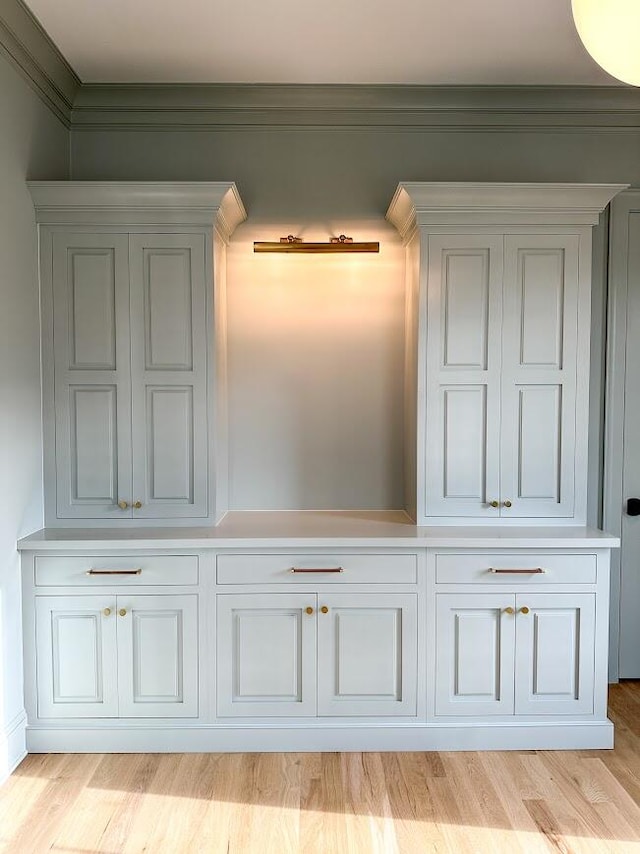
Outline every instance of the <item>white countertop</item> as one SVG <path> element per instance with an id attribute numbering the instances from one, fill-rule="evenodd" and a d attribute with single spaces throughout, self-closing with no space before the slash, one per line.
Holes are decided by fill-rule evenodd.
<path id="1" fill-rule="evenodd" d="M 403 511 L 292 511 L 288 512 L 246 511 L 228 513 L 217 526 L 172 528 L 168 527 L 78 529 L 64 528 L 43 529 L 21 539 L 16 546 L 21 550 L 76 551 L 90 549 L 134 549 L 321 548 L 429 547 L 434 548 L 607 548 L 620 546 L 619 538 L 596 529 L 578 526 L 542 525 L 516 526 L 416 526 Z"/>

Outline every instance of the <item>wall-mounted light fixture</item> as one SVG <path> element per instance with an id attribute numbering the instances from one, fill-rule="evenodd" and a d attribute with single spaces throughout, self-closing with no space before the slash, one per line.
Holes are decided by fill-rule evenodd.
<path id="1" fill-rule="evenodd" d="M 270 252 L 291 253 L 379 253 L 379 242 L 354 242 L 352 238 L 342 234 L 333 238 L 328 242 L 312 242 L 306 243 L 300 238 L 293 235 L 282 237 L 276 242 L 268 242 L 262 241 L 254 242 L 254 252 L 259 253 Z"/>
<path id="2" fill-rule="evenodd" d="M 572 0 L 572 12 L 577 31 L 586 49 L 595 61 L 608 73 L 620 80 L 635 86 L 640 86 L 640 52 L 638 48 L 638 42 L 640 35 L 640 3 L 636 0 Z"/>

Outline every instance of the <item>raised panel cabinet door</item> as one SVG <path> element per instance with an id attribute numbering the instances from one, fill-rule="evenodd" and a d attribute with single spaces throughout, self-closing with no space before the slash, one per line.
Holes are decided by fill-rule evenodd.
<path id="1" fill-rule="evenodd" d="M 530 714 L 551 715 L 592 714 L 594 710 L 595 629 L 595 594 L 550 594 L 520 594 L 516 601 L 516 680 L 515 709 L 517 714 Z"/>
<path id="2" fill-rule="evenodd" d="M 234 595 L 218 594 L 217 599 L 217 712 L 220 717 L 241 717 L 316 716 L 316 596 L 312 593 L 302 594 L 246 594 Z"/>
<path id="3" fill-rule="evenodd" d="M 35 597 L 36 615 L 37 705 L 39 718 L 67 718 L 82 717 L 95 718 L 118 717 L 116 642 L 116 597 L 112 595 L 88 596 Z"/>
<path id="4" fill-rule="evenodd" d="M 422 503 L 429 517 L 499 517 L 499 496 L 501 319 L 503 239 L 501 235 L 463 234 L 439 234 L 429 236 L 426 320 L 426 352 L 425 395 L 419 404 L 418 469 L 424 471 Z"/>
<path id="5" fill-rule="evenodd" d="M 502 378 L 501 485 L 502 515 L 506 517 L 573 517 L 575 504 L 576 428 L 576 397 L 578 370 L 588 375 L 589 365 L 577 365 L 579 293 L 579 235 L 508 235 L 505 242 L 503 374 Z"/>
<path id="6" fill-rule="evenodd" d="M 192 718 L 198 716 L 198 608 L 196 595 L 130 596 L 122 594 L 117 598 L 119 717 L 133 717 Z"/>
<path id="7" fill-rule="evenodd" d="M 208 513 L 208 492 L 209 470 L 208 456 L 207 351 L 206 239 L 204 234 L 133 234 L 130 238 L 132 360 L 133 518 L 206 517 Z"/>
<path id="8" fill-rule="evenodd" d="M 510 715 L 514 710 L 514 680 L 515 598 L 512 594 L 495 593 L 491 594 L 441 594 L 436 596 L 436 675 L 435 714 L 439 716 L 467 716 Z"/>
<path id="9" fill-rule="evenodd" d="M 318 714 L 324 716 L 406 715 L 415 717 L 417 710 L 417 598 L 415 594 L 355 594 L 323 595 L 318 596 Z"/>
<path id="10" fill-rule="evenodd" d="M 64 231 L 52 235 L 52 254 L 55 439 L 55 504 L 57 518 L 98 519 L 121 519 L 132 515 L 128 500 L 131 492 L 131 437 L 128 240 L 126 235 L 113 234 L 71 233 Z M 124 510 L 119 505 L 120 501 L 128 502 Z"/>

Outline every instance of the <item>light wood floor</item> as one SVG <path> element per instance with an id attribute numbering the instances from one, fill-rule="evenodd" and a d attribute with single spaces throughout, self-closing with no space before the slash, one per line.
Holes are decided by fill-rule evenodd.
<path id="1" fill-rule="evenodd" d="M 30 755 L 0 790 L 0 851 L 18 854 L 46 851 L 74 854 L 144 852 L 151 854 L 198 852 L 209 854 L 371 854 L 483 853 L 588 852 L 640 853 L 640 683 L 624 683 L 610 689 L 610 715 L 616 725 L 616 749 L 611 751 L 451 753 L 60 755 Z"/>

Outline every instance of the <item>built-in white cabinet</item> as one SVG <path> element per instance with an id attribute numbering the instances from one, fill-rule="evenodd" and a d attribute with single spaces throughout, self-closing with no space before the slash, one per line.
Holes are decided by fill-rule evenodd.
<path id="1" fill-rule="evenodd" d="M 89 595 L 36 596 L 35 601 L 35 652 L 37 659 L 37 713 L 39 718 L 193 718 L 198 716 L 198 603 L 196 595 L 137 595 L 101 593 Z"/>
<path id="2" fill-rule="evenodd" d="M 613 185 L 424 184 L 401 184 L 387 214 L 407 243 L 406 454 L 406 507 L 419 524 L 438 523 L 454 524 L 461 519 L 500 524 L 547 519 L 584 524 L 586 515 L 591 256 L 591 230 L 603 208 L 622 187 Z"/>
<path id="3" fill-rule="evenodd" d="M 347 515 L 339 520 L 342 538 L 313 537 L 333 522 L 323 514 L 272 514 L 245 524 L 242 513 L 222 521 L 220 535 L 175 529 L 171 535 L 152 539 L 147 531 L 129 532 L 108 544 L 113 532 L 72 540 L 55 530 L 23 540 L 25 691 L 29 749 L 123 751 L 539 749 L 611 746 L 613 729 L 607 718 L 607 626 L 610 538 L 600 532 L 559 529 L 503 530 L 491 540 L 464 530 L 415 532 L 414 525 Z M 264 537 L 270 523 L 287 526 L 288 536 Z M 372 539 L 371 530 L 380 523 L 384 533 Z"/>
<path id="4" fill-rule="evenodd" d="M 534 236 L 467 233 L 431 235 L 428 240 L 429 264 L 426 325 L 427 347 L 424 409 L 425 451 L 424 456 L 425 506 L 429 516 L 500 517 L 574 516 L 576 369 L 577 364 L 578 238 L 574 235 L 544 235 Z"/>
<path id="5" fill-rule="evenodd" d="M 438 594 L 436 607 L 438 664 L 436 677 L 435 712 L 437 716 L 534 715 L 592 714 L 594 709 L 595 619 L 595 594 L 591 593 L 473 593 Z"/>
<path id="6" fill-rule="evenodd" d="M 208 510 L 206 279 L 205 274 L 206 242 L 204 234 L 128 234 L 73 233 L 66 231 L 52 233 L 53 269 L 55 456 L 56 517 L 68 519 L 107 519 L 117 522 L 120 518 L 206 517 Z"/>
<path id="7" fill-rule="evenodd" d="M 218 595 L 217 639 L 218 713 L 221 717 L 321 716 L 416 716 L 417 640 L 417 594 L 310 592 L 226 595 Z"/>
<path id="8" fill-rule="evenodd" d="M 552 721 L 597 719 L 606 716 L 607 668 L 608 557 L 596 551 L 505 550 L 497 551 L 483 550 L 447 551 L 430 556 L 430 630 L 433 647 L 429 709 L 435 720 L 458 718 L 462 720 Z"/>
<path id="9" fill-rule="evenodd" d="M 226 509 L 226 393 L 224 341 L 224 242 L 245 214 L 233 185 L 54 184 L 37 182 L 30 184 L 40 228 L 43 335 L 43 383 L 45 443 L 45 508 L 48 525 L 146 524 L 165 520 L 201 522 L 217 520 Z"/>
<path id="10" fill-rule="evenodd" d="M 405 509 L 416 525 L 401 511 L 228 513 L 225 304 L 225 245 L 244 212 L 234 184 L 32 183 L 39 230 L 42 328 L 45 531 L 22 540 L 27 741 L 31 750 L 294 750 L 513 749 L 611 747 L 612 727 L 606 716 L 609 550 L 617 541 L 586 527 L 591 255 L 591 230 L 618 185 L 401 184 L 387 214 L 407 244 L 404 448 Z M 500 524 L 501 529 L 479 531 L 468 524 Z"/>

